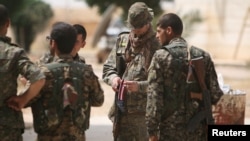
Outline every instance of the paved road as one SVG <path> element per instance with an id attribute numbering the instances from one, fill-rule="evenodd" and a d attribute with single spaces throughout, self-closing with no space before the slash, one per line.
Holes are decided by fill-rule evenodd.
<path id="1" fill-rule="evenodd" d="M 105 116 L 99 116 L 97 117 L 93 117 L 90 122 L 91 124 L 89 130 L 87 130 L 86 135 L 86 137 L 87 141 L 112 141 L 112 125 L 108 118 Z M 24 141 L 35 141 L 36 139 L 36 135 L 32 126 L 32 123 L 26 119 L 26 129 L 24 135 L 23 134 Z M 31 116 L 29 110 L 30 109 L 26 109 L 25 111 L 26 117 Z"/>

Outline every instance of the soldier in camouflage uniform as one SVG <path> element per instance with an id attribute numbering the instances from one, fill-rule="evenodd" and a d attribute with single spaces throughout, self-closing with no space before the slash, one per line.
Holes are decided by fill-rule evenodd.
<path id="1" fill-rule="evenodd" d="M 85 27 L 79 24 L 75 24 L 72 26 L 76 29 L 77 35 L 77 40 L 75 44 L 75 46 L 71 54 L 72 54 L 73 58 L 75 61 L 79 61 L 85 63 L 86 63 L 84 57 L 79 55 L 78 53 L 80 49 L 80 48 L 84 48 L 86 44 L 86 40 L 87 34 Z M 54 50 L 53 48 L 49 48 L 51 49 L 43 55 L 36 63 L 39 66 L 43 64 L 47 64 L 48 63 L 53 62 L 54 56 Z M 28 89 L 26 88 L 29 88 L 30 83 L 21 76 L 20 76 L 19 80 L 25 85 L 25 88 L 19 93 L 22 93 Z M 48 35 L 47 40 L 50 40 Z"/>
<path id="2" fill-rule="evenodd" d="M 84 48 L 86 44 L 86 40 L 87 34 L 85 27 L 79 24 L 74 24 L 73 26 L 75 29 L 77 33 L 77 41 L 76 41 L 74 49 L 73 48 L 71 55 L 72 53 L 73 58 L 75 61 L 79 61 L 85 63 L 85 58 L 79 55 L 78 53 L 80 49 L 80 48 Z M 39 59 L 37 63 L 38 65 L 53 62 L 54 50 L 53 48 L 50 48 L 49 52 L 47 52 Z M 45 37 L 49 40 L 50 40 L 49 37 Z"/>
<path id="3" fill-rule="evenodd" d="M 24 50 L 16 45 L 11 43 L 11 38 L 6 36 L 8 27 L 10 26 L 10 21 L 7 8 L 4 5 L 0 4 L 0 65 L 0 87 L 1 91 L 0 102 L 0 141 L 22 141 L 22 134 L 24 131 L 24 123 L 22 114 L 21 109 L 33 98 L 39 93 L 39 91 L 43 86 L 45 82 L 45 77 L 38 67 L 30 61 L 27 55 Z M 31 84 L 29 88 L 26 92 L 21 95 L 17 96 L 17 88 L 18 90 L 17 79 L 20 73 L 22 75 L 29 80 Z"/>
<path id="4" fill-rule="evenodd" d="M 77 40 L 74 48 L 71 54 L 72 54 L 74 60 L 79 61 L 85 63 L 85 58 L 81 56 L 80 57 L 78 53 L 80 49 L 85 47 L 86 43 L 86 39 L 87 35 L 86 29 L 81 25 L 79 24 L 75 24 L 72 26 L 76 29 L 77 33 Z"/>
<path id="5" fill-rule="evenodd" d="M 118 86 L 123 78 L 124 82 L 124 86 L 127 92 L 125 97 L 126 97 L 125 103 L 126 107 L 126 111 L 121 114 L 118 132 L 119 130 L 118 137 L 114 140 L 123 141 L 144 141 L 148 139 L 147 131 L 145 124 L 145 120 L 146 98 L 147 98 L 146 91 L 148 83 L 147 82 L 147 70 L 151 61 L 151 59 L 155 51 L 161 47 L 155 36 L 155 32 L 153 30 L 151 22 L 153 18 L 152 11 L 145 3 L 141 2 L 136 2 L 130 7 L 127 21 L 128 25 L 132 30 L 128 33 L 124 32 L 119 35 L 116 45 L 112 50 L 108 58 L 104 64 L 103 69 L 103 78 L 104 82 L 111 86 L 116 93 L 118 90 Z M 114 109 L 115 105 L 110 108 L 109 118 L 113 121 L 115 113 Z M 125 66 L 125 71 L 121 76 L 118 70 L 119 65 Z M 117 57 L 121 56 L 124 61 L 119 62 Z"/>
<path id="6" fill-rule="evenodd" d="M 206 129 L 205 120 L 198 121 L 198 127 L 196 127 L 191 130 L 187 130 L 189 126 L 188 125 L 190 121 L 201 109 L 203 104 L 200 99 L 197 99 L 189 93 L 188 94 L 189 89 L 194 89 L 200 86 L 196 83 L 188 84 L 186 83 L 188 64 L 188 46 L 186 41 L 181 37 L 183 26 L 181 19 L 175 14 L 169 13 L 162 16 L 157 23 L 157 38 L 163 47 L 154 54 L 148 73 L 148 92 L 146 114 L 146 123 L 150 137 L 150 141 L 206 141 Z M 190 54 L 191 54 L 191 58 L 196 57 L 203 56 L 205 65 L 205 82 L 211 95 L 211 104 L 216 104 L 224 93 L 221 90 L 217 81 L 217 76 L 212 59 L 208 53 L 196 47 L 192 47 Z"/>
<path id="7" fill-rule="evenodd" d="M 34 126 L 35 132 L 38 134 L 37 141 L 60 141 L 64 140 L 71 141 L 85 141 L 85 132 L 89 127 L 89 122 L 91 106 L 101 106 L 104 101 L 104 94 L 99 82 L 98 77 L 95 75 L 91 66 L 79 61 L 74 61 L 71 53 L 76 41 L 76 32 L 72 26 L 62 22 L 54 24 L 50 37 L 50 44 L 55 52 L 54 61 L 50 63 L 45 64 L 41 67 L 46 77 L 46 82 L 44 87 L 41 91 L 41 96 L 34 102 L 31 105 L 34 122 Z"/>

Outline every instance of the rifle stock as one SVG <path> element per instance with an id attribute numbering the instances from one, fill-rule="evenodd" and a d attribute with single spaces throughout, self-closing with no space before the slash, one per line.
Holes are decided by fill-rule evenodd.
<path id="1" fill-rule="evenodd" d="M 115 115 L 114 119 L 113 132 L 114 140 L 116 141 L 119 133 L 119 127 L 121 115 L 123 113 L 125 113 L 126 109 L 125 102 L 126 92 L 126 88 L 124 86 L 124 78 L 119 85 L 118 87 L 119 91 L 114 95 L 116 95 L 115 100 Z"/>
<path id="2" fill-rule="evenodd" d="M 114 141 L 117 141 L 117 139 L 119 131 L 119 126 L 120 118 L 121 114 L 119 109 L 117 105 L 118 96 L 118 92 L 116 92 L 115 95 L 115 113 L 113 127 L 113 135 Z"/>
<path id="3" fill-rule="evenodd" d="M 119 132 L 119 126 L 121 118 L 121 114 L 126 110 L 120 110 L 123 108 L 120 108 L 124 103 L 125 96 L 126 92 L 126 88 L 124 88 L 123 84 L 124 80 L 123 79 L 121 84 L 119 84 L 118 89 L 119 91 L 115 93 L 115 113 L 113 127 L 113 133 L 114 141 L 117 141 L 117 139 Z M 125 39 L 122 39 L 119 37 L 116 43 L 116 64 L 117 74 L 121 79 L 125 71 L 127 66 L 126 65 L 127 59 L 125 54 L 127 49 L 130 48 L 130 43 L 127 37 L 125 41 Z M 120 48 L 123 48 L 125 44 L 125 49 L 124 51 L 119 51 L 119 53 L 118 53 L 120 42 L 121 40 L 122 47 Z M 123 44 L 124 42 L 124 45 Z"/>
<path id="4" fill-rule="evenodd" d="M 198 113 L 189 121 L 188 126 L 188 130 L 190 131 L 194 131 L 195 128 L 199 125 L 200 121 L 201 121 L 205 118 L 207 125 L 209 125 L 214 124 L 214 120 L 212 114 L 212 109 L 210 93 L 208 89 L 207 88 L 205 81 L 205 70 L 204 59 L 203 57 L 199 57 L 197 58 L 191 59 L 191 63 L 190 65 L 192 66 L 194 74 L 196 77 L 198 81 L 199 85 L 201 89 L 202 97 L 202 101 L 204 105 L 204 110 Z"/>

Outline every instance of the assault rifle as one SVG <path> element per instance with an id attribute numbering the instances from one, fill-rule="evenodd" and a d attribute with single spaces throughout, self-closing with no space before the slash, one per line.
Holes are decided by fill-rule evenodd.
<path id="1" fill-rule="evenodd" d="M 119 128 L 120 120 L 122 112 L 120 107 L 122 107 L 124 103 L 125 93 L 124 94 L 125 90 L 124 92 L 125 89 L 123 85 L 124 80 L 121 80 L 123 81 L 119 84 L 118 89 L 119 91 L 115 93 L 115 97 L 114 118 L 113 129 L 113 133 L 114 141 L 116 141 L 119 133 Z M 122 55 L 118 55 L 116 56 L 117 64 L 116 62 L 117 67 L 115 68 L 117 68 L 117 72 L 119 77 L 123 77 L 122 76 L 124 72 L 126 67 L 126 63 Z"/>
<path id="2" fill-rule="evenodd" d="M 118 97 L 119 93 L 117 91 L 115 94 L 114 112 L 114 116 L 113 129 L 113 133 L 114 141 L 117 141 L 117 139 L 119 132 L 119 127 L 121 115 L 121 112 L 118 107 L 117 104 Z M 119 84 L 118 89 L 120 89 L 120 85 Z"/>
<path id="3" fill-rule="evenodd" d="M 124 71 L 125 73 L 127 58 L 125 62 L 126 55 L 125 54 L 127 49 L 130 48 L 130 43 L 127 35 L 127 38 L 121 38 L 121 36 L 119 35 L 125 34 L 129 35 L 129 32 L 123 32 L 118 35 L 119 37 L 116 43 L 116 64 L 117 74 L 121 79 L 124 73 Z M 126 90 L 123 85 L 123 80 L 122 83 L 120 83 L 118 87 L 119 91 L 115 93 L 114 113 L 113 133 L 114 141 L 117 141 L 117 139 L 119 132 L 119 126 L 121 118 L 121 115 L 124 109 L 120 108 L 124 104 L 125 94 L 126 93 L 125 90 Z"/>
<path id="4" fill-rule="evenodd" d="M 214 120 L 212 114 L 212 109 L 210 93 L 208 89 L 207 88 L 205 81 L 205 72 L 204 59 L 203 57 L 200 57 L 192 59 L 189 65 L 190 69 L 189 70 L 188 78 L 192 79 L 192 74 L 190 73 L 193 73 L 194 78 L 196 78 L 199 84 L 202 94 L 199 94 L 201 95 L 196 97 L 201 97 L 198 99 L 202 100 L 202 101 L 204 105 L 204 109 L 195 115 L 189 122 L 187 127 L 188 131 L 194 131 L 200 123 L 201 121 L 205 119 L 206 120 L 206 124 L 209 125 L 214 124 Z M 191 93 L 191 98 L 192 96 L 192 91 Z M 198 95 L 197 92 L 196 95 Z M 195 94 L 194 92 L 193 95 Z"/>

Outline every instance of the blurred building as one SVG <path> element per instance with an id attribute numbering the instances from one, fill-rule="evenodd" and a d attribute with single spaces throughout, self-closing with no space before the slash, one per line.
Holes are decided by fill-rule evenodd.
<path id="1" fill-rule="evenodd" d="M 220 59 L 228 59 L 241 61 L 250 61 L 250 56 L 247 54 L 250 50 L 250 43 L 248 40 L 250 37 L 250 0 L 174 0 L 173 2 L 169 2 L 162 0 L 161 6 L 165 12 L 174 12 L 180 15 L 180 17 L 191 11 L 198 10 L 201 17 L 202 21 L 196 24 L 194 24 L 191 28 L 188 24 L 184 23 L 186 29 L 192 29 L 191 35 L 186 38 L 189 42 L 191 44 L 204 49 L 210 52 L 213 58 Z M 96 30 L 102 19 L 102 15 L 99 15 L 97 7 L 89 8 L 85 3 L 81 1 L 69 0 L 64 0 L 62 3 L 60 0 L 60 5 L 54 5 L 53 8 L 56 16 L 52 19 L 51 24 L 57 21 L 65 21 L 73 24 L 78 23 L 83 24 L 86 28 L 88 33 L 87 42 L 86 48 L 92 48 L 90 44 L 92 40 Z M 43 49 L 47 49 L 43 46 L 47 45 L 45 41 L 45 36 L 49 34 L 50 28 L 49 26 L 48 29 L 39 35 L 34 43 L 33 42 L 32 48 L 37 50 L 41 45 Z M 109 37 L 116 37 L 117 33 L 124 29 L 121 28 L 116 28 L 111 22 L 110 25 L 106 30 L 106 34 Z M 99 46 L 106 46 L 103 41 L 105 40 L 106 44 L 109 43 L 113 43 L 115 38 L 101 38 Z M 77 4 L 72 4 L 73 1 L 78 2 Z M 80 1 L 83 4 L 79 4 Z M 51 1 L 49 0 L 43 0 L 46 1 Z M 58 1 L 56 0 L 50 0 L 53 1 Z"/>
<path id="2" fill-rule="evenodd" d="M 172 10 L 176 12 L 183 13 L 196 9 L 200 12 L 202 18 L 202 22 L 196 25 L 192 34 L 192 35 L 187 38 L 190 43 L 196 46 L 203 48 L 211 53 L 213 58 L 222 59 L 226 59 L 250 61 L 250 56 L 247 54 L 250 50 L 250 41 L 249 43 L 250 35 L 250 0 L 188 0 L 175 0 L 173 5 L 173 9 L 168 10 L 167 7 L 164 10 L 167 12 Z"/>
<path id="3" fill-rule="evenodd" d="M 191 0 L 179 0 L 167 1 L 161 0 L 161 6 L 165 13 L 170 12 L 174 12 L 178 14 L 183 19 L 184 25 L 184 37 L 186 34 L 186 32 L 190 32 L 188 37 L 186 37 L 189 43 L 193 45 L 204 49 L 210 52 L 213 58 L 218 60 L 220 59 L 224 60 L 241 61 L 250 61 L 250 56 L 247 54 L 250 50 L 250 42 L 246 39 L 250 38 L 250 0 Z M 192 11 L 197 11 L 201 19 L 201 22 L 193 23 L 185 23 L 189 21 L 183 18 L 188 13 L 195 13 Z M 108 39 L 115 39 L 114 36 L 106 36 L 109 38 L 103 39 L 105 38 L 100 39 L 103 46 L 105 42 L 107 46 Z M 108 52 L 100 52 L 105 54 Z M 106 30 L 108 34 L 108 32 L 109 28 Z M 107 56 L 103 55 L 99 55 L 102 56 Z"/>

